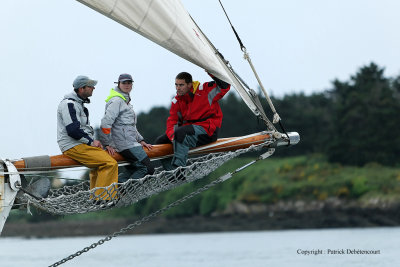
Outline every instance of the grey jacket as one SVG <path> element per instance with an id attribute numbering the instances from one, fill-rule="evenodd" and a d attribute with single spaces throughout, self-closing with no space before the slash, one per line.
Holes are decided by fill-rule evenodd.
<path id="1" fill-rule="evenodd" d="M 106 100 L 105 114 L 101 121 L 101 126 L 102 130 L 100 134 L 100 140 L 104 146 L 110 145 L 115 147 L 118 152 L 137 146 L 141 146 L 140 142 L 144 140 L 144 139 L 137 129 L 136 124 L 137 120 L 136 115 L 131 104 L 129 104 L 130 100 L 129 94 L 123 93 L 117 86 L 115 89 L 111 89 L 109 97 Z M 111 135 L 104 132 L 111 128 Z"/>
<path id="2" fill-rule="evenodd" d="M 72 93 L 65 95 L 63 100 L 59 104 L 57 112 L 57 141 L 60 148 L 62 152 L 63 152 L 75 146 L 80 144 L 84 144 L 91 145 L 94 139 L 94 129 L 90 126 L 89 117 L 89 113 L 87 109 L 84 105 L 84 103 L 90 103 L 89 99 L 85 100 L 81 99 L 74 91 Z"/>

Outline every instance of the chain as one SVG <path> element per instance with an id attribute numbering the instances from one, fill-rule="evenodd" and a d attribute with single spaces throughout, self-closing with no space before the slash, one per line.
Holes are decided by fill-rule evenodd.
<path id="1" fill-rule="evenodd" d="M 123 234 L 146 222 L 164 212 L 174 207 L 179 205 L 189 199 L 203 192 L 216 185 L 225 181 L 230 178 L 235 174 L 250 166 L 258 161 L 266 158 L 273 154 L 274 149 L 269 149 L 268 151 L 249 163 L 246 164 L 232 172 L 229 172 L 206 185 L 177 200 L 173 202 L 161 209 L 154 212 L 131 224 L 124 228 L 119 231 L 115 232 L 83 249 L 53 264 L 49 267 L 58 266 L 90 250 L 95 248 L 99 245 L 105 244 L 103 242 L 109 241 L 113 238 Z"/>
<path id="2" fill-rule="evenodd" d="M 174 207 L 179 205 L 187 200 L 216 185 L 226 180 L 231 177 L 231 172 L 224 175 L 203 187 L 202 187 L 178 200 L 171 203 L 165 207 L 150 214 L 150 215 L 146 216 L 139 220 L 138 220 L 124 228 L 108 236 L 73 254 L 49 266 L 51 267 L 58 266 L 90 250 L 95 248 L 99 245 L 105 244 L 103 242 L 109 241 L 113 238 L 123 234 L 131 230 L 145 222 L 149 221 L 151 218 L 155 217 L 164 212 Z"/>

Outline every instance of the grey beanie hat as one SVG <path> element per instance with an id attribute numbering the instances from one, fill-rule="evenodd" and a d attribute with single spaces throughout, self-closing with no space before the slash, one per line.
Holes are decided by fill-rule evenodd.
<path id="1" fill-rule="evenodd" d="M 74 89 L 78 89 L 82 87 L 89 86 L 93 86 L 93 87 L 97 84 L 97 80 L 93 80 L 85 76 L 79 75 L 81 76 L 77 76 L 73 82 L 73 85 Z"/>

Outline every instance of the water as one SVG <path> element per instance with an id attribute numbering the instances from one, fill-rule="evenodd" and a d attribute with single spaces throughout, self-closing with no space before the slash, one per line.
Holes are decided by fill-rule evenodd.
<path id="1" fill-rule="evenodd" d="M 400 244 L 400 228 L 388 228 L 340 229 L 238 232 L 186 234 L 135 235 L 118 237 L 66 263 L 61 266 L 115 266 L 156 267 L 211 266 L 215 267 L 302 266 L 400 266 L 399 252 Z M 77 238 L 52 238 L 46 239 L 0 238 L 0 267 L 27 266 L 48 266 L 104 237 L 79 237 Z M 350 249 L 379 251 L 380 254 L 328 254 L 328 249 L 340 251 Z M 305 251 L 319 251 L 323 253 L 318 255 L 304 255 Z"/>

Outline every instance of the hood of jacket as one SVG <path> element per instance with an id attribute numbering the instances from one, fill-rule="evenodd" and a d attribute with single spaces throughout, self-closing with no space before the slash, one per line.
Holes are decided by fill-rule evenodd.
<path id="1" fill-rule="evenodd" d="M 90 103 L 90 99 L 86 98 L 88 99 L 83 99 L 79 97 L 75 91 L 74 91 L 70 93 L 65 95 L 64 98 L 65 99 L 72 99 L 77 102 L 82 103 Z"/>
<path id="2" fill-rule="evenodd" d="M 108 102 L 111 98 L 115 97 L 119 97 L 125 101 L 127 103 L 129 103 L 131 99 L 129 94 L 127 93 L 122 92 L 119 87 L 115 87 L 117 88 L 112 88 L 109 95 L 106 99 L 105 102 Z"/>
<path id="3" fill-rule="evenodd" d="M 181 96 L 177 95 L 176 98 L 184 101 L 187 102 L 193 98 L 196 92 L 199 87 L 200 83 L 199 81 L 193 81 L 192 84 L 192 88 L 186 94 Z"/>

